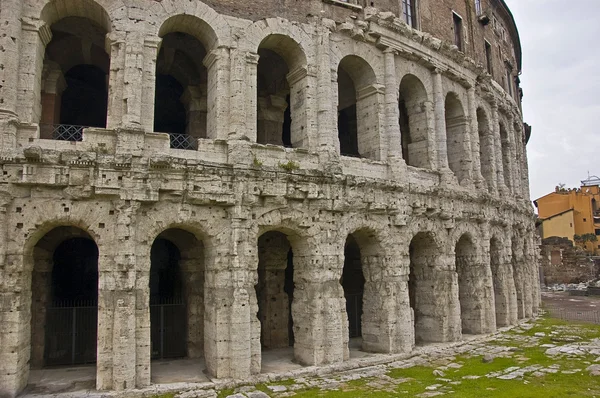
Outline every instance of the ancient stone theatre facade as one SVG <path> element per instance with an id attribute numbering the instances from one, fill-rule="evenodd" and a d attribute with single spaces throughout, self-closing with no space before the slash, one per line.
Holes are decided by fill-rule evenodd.
<path id="1" fill-rule="evenodd" d="M 539 302 L 533 216 L 529 200 L 526 143 L 530 131 L 522 121 L 520 84 L 521 51 L 517 28 L 504 0 L 1 0 L 0 13 L 0 396 L 14 396 L 26 387 L 32 369 L 95 363 L 98 390 L 124 390 L 150 386 L 154 358 L 201 358 L 211 377 L 241 379 L 260 373 L 263 352 L 292 345 L 295 360 L 304 366 L 341 363 L 349 358 L 349 341 L 359 341 L 364 351 L 379 353 L 409 353 L 416 345 L 458 341 L 466 334 L 485 334 L 537 313 Z"/>

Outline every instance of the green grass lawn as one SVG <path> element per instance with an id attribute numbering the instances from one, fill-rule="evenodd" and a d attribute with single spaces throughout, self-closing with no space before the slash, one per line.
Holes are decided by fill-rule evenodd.
<path id="1" fill-rule="evenodd" d="M 291 386 L 295 393 L 294 397 L 302 398 L 313 397 L 342 398 L 351 397 L 414 397 L 429 391 L 438 391 L 451 396 L 464 398 L 497 397 L 539 397 L 543 398 L 582 397 L 600 397 L 600 376 L 592 376 L 585 369 L 594 362 L 598 357 L 588 355 L 576 356 L 560 356 L 552 357 L 545 354 L 547 348 L 539 346 L 543 344 L 563 345 L 568 344 L 586 343 L 595 338 L 600 338 L 600 325 L 578 324 L 546 318 L 538 320 L 530 329 L 516 328 L 485 344 L 490 347 L 504 346 L 513 348 L 494 358 L 492 362 L 484 363 L 482 355 L 472 355 L 468 353 L 442 360 L 436 359 L 424 366 L 415 366 L 403 369 L 390 369 L 387 373 L 379 376 L 344 382 L 337 380 L 334 389 L 309 388 L 292 380 L 272 384 Z M 531 366 L 539 366 L 541 370 L 536 375 L 532 371 L 508 381 L 494 377 L 505 373 L 508 368 L 524 368 Z M 266 392 L 273 397 L 282 396 L 269 391 L 266 385 L 258 385 L 257 389 Z M 219 398 L 232 394 L 234 391 L 220 391 Z M 443 375 L 432 372 L 441 366 Z M 539 332 L 545 333 L 544 337 L 534 336 Z M 336 381 L 336 376 L 332 375 L 327 379 Z M 557 373 L 549 373 L 553 365 Z M 450 367 L 443 367 L 449 363 L 455 364 Z"/>

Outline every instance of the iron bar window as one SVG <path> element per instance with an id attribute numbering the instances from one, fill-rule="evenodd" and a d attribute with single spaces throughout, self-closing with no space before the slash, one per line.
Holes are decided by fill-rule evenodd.
<path id="1" fill-rule="evenodd" d="M 402 14 L 404 22 L 412 27 L 416 27 L 416 15 L 415 0 L 402 0 Z"/>

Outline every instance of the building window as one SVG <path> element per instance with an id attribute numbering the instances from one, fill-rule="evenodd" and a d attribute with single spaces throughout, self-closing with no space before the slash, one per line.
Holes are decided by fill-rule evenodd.
<path id="1" fill-rule="evenodd" d="M 463 45 L 463 33 L 462 18 L 458 15 L 455 13 L 453 13 L 454 30 L 455 38 L 455 44 L 461 52 L 462 51 L 464 50 Z"/>
<path id="2" fill-rule="evenodd" d="M 583 222 L 587 222 L 587 219 L 585 218 L 583 218 Z"/>
<path id="3" fill-rule="evenodd" d="M 415 6 L 416 0 L 402 0 L 402 11 L 403 19 L 405 23 L 412 27 L 416 27 L 416 8 Z"/>
<path id="4" fill-rule="evenodd" d="M 600 229 L 595 229 L 595 235 L 600 235 Z"/>
<path id="5" fill-rule="evenodd" d="M 486 40 L 485 43 L 485 48 L 486 64 L 488 73 L 491 75 L 493 74 L 492 59 L 492 48 L 490 43 Z"/>
<path id="6" fill-rule="evenodd" d="M 478 16 L 482 14 L 482 9 L 481 0 L 475 0 L 475 5 L 476 15 Z"/>

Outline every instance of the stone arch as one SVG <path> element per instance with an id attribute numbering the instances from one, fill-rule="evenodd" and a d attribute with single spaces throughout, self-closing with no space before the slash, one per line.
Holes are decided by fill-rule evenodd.
<path id="1" fill-rule="evenodd" d="M 457 94 L 453 92 L 449 92 L 446 97 L 445 102 L 446 136 L 448 163 L 449 167 L 453 172 L 460 183 L 468 177 L 469 169 L 470 165 L 468 163 L 469 156 L 467 156 L 469 150 L 468 145 L 468 140 L 467 119 L 463 105 Z"/>
<path id="2" fill-rule="evenodd" d="M 79 1 L 69 0 L 56 0 L 46 4 L 40 12 L 40 18 L 46 25 L 42 28 L 48 32 L 46 44 L 42 39 L 38 43 L 41 60 L 27 67 L 37 68 L 33 73 L 41 77 L 41 88 L 31 88 L 34 104 L 40 104 L 39 113 L 32 121 L 40 124 L 40 137 L 45 138 L 74 141 L 82 141 L 82 128 L 77 126 L 106 127 L 108 96 L 107 77 L 109 72 L 110 56 L 106 51 L 105 36 L 113 30 L 112 22 L 106 7 L 100 1 L 88 0 Z"/>
<path id="3" fill-rule="evenodd" d="M 342 155 L 364 157 L 375 160 L 382 160 L 382 138 L 380 134 L 381 122 L 379 118 L 382 113 L 380 109 L 383 103 L 383 94 L 382 87 L 377 82 L 377 77 L 373 68 L 368 61 L 358 55 L 350 54 L 341 59 L 337 68 L 338 86 L 338 136 L 340 144 L 340 151 Z"/>
<path id="4" fill-rule="evenodd" d="M 198 138 L 216 138 L 208 135 L 216 133 L 207 127 L 214 124 L 214 115 L 209 112 L 209 88 L 214 87 L 213 74 L 209 74 L 204 62 L 210 52 L 218 44 L 218 37 L 212 26 L 197 16 L 178 14 L 167 18 L 160 27 L 158 34 L 162 41 L 156 63 L 156 76 L 154 110 L 154 126 L 153 131 L 170 133 L 171 147 L 178 149 L 196 149 Z"/>
<path id="5" fill-rule="evenodd" d="M 526 282 L 527 277 L 525 267 L 523 254 L 523 236 L 521 230 L 517 230 L 513 234 L 511 242 L 511 260 L 514 282 L 516 293 L 517 315 L 518 319 L 522 319 L 526 317 L 526 295 L 528 294 Z"/>
<path id="6" fill-rule="evenodd" d="M 458 288 L 462 329 L 462 334 L 479 334 L 491 332 L 495 329 L 495 325 L 493 313 L 493 299 L 490 270 L 488 266 L 483 263 L 478 249 L 481 245 L 470 232 L 462 232 L 456 241 L 455 248 L 455 265 L 458 278 Z"/>
<path id="7" fill-rule="evenodd" d="M 257 330 L 252 335 L 253 345 L 261 348 L 252 352 L 253 362 L 257 364 L 257 372 L 264 368 L 262 354 L 265 349 L 280 349 L 293 345 L 294 359 L 304 365 L 311 365 L 313 338 L 309 326 L 314 321 L 307 312 L 309 297 L 306 284 L 310 279 L 312 249 L 305 234 L 298 228 L 298 224 L 292 220 L 282 223 L 281 214 L 270 212 L 259 218 L 251 235 L 257 238 L 250 249 L 255 255 L 253 262 L 256 266 L 255 271 L 255 295 L 251 297 L 253 330 Z"/>
<path id="8" fill-rule="evenodd" d="M 215 236 L 208 231 L 205 225 L 192 221 L 169 220 L 168 218 L 161 223 L 144 223 L 143 228 L 138 229 L 146 232 L 137 238 L 140 243 L 137 255 L 145 258 L 140 262 L 141 264 L 137 270 L 141 272 L 149 272 L 149 257 L 152 243 L 157 237 L 169 230 L 181 230 L 194 237 L 197 241 L 202 242 L 203 249 L 205 254 L 205 266 L 210 268 L 214 248 L 213 243 Z M 173 217 L 178 217 L 174 213 Z"/>
<path id="9" fill-rule="evenodd" d="M 232 40 L 230 30 L 230 26 L 224 17 L 209 6 L 202 2 L 184 2 L 177 0 L 164 0 L 153 4 L 148 14 L 151 15 L 156 15 L 153 34 L 159 37 L 161 37 L 168 33 L 177 31 L 185 33 L 195 37 L 205 46 L 208 52 L 220 46 L 230 46 Z"/>
<path id="10" fill-rule="evenodd" d="M 340 231 L 340 237 L 345 237 L 343 270 L 340 281 L 344 292 L 349 337 L 360 337 L 360 346 L 363 351 L 386 353 L 398 352 L 410 349 L 413 341 L 407 342 L 405 325 L 398 325 L 395 320 L 408 318 L 407 309 L 406 285 L 400 274 L 399 264 L 394 264 L 387 252 L 385 236 L 376 223 L 362 223 L 349 221 L 348 229 Z"/>
<path id="11" fill-rule="evenodd" d="M 269 48 L 279 48 L 278 52 L 285 60 L 288 64 L 301 66 L 309 64 L 313 66 L 315 57 L 314 48 L 312 38 L 297 25 L 287 20 L 280 18 L 267 18 L 267 19 L 255 22 L 246 28 L 241 35 L 240 48 L 246 51 L 256 52 L 261 45 L 265 45 Z M 283 44 L 293 44 L 289 50 L 285 50 L 282 46 L 275 42 L 283 39 Z"/>
<path id="12" fill-rule="evenodd" d="M 32 369 L 48 366 L 70 366 L 79 364 L 96 362 L 98 313 L 99 244 L 86 230 L 69 223 L 47 223 L 29 238 L 24 248 L 25 254 L 31 263 L 31 317 L 30 340 L 31 348 L 30 365 Z"/>
<path id="13" fill-rule="evenodd" d="M 476 112 L 479 142 L 479 153 L 481 172 L 487 184 L 488 190 L 492 190 L 494 186 L 494 138 L 490 123 L 490 121 L 487 113 L 483 107 L 478 107 Z"/>
<path id="14" fill-rule="evenodd" d="M 427 231 L 420 231 L 412 236 L 409 247 L 410 264 L 409 269 L 409 297 L 414 316 L 415 340 L 417 344 L 452 341 L 460 340 L 460 320 L 456 274 L 453 268 L 446 264 L 443 252 L 444 245 L 440 243 L 432 233 Z"/>
<path id="15" fill-rule="evenodd" d="M 183 14 L 177 14 L 169 17 L 163 21 L 157 33 L 158 37 L 163 38 L 168 34 L 179 32 L 187 34 L 193 37 L 200 42 L 209 51 L 215 48 L 218 44 L 219 39 L 216 32 L 211 25 L 201 18 L 195 15 Z"/>
<path id="16" fill-rule="evenodd" d="M 490 239 L 490 263 L 494 292 L 495 314 L 497 327 L 504 327 L 515 323 L 517 319 L 516 314 L 516 295 L 512 267 L 506 253 L 506 249 L 503 245 L 502 232 L 495 232 Z"/>
<path id="17" fill-rule="evenodd" d="M 206 255 L 204 241 L 198 238 L 191 228 L 181 225 L 166 228 L 156 235 L 149 247 L 148 259 L 149 259 L 148 275 L 149 286 L 148 303 L 150 310 L 150 355 L 152 359 L 161 359 L 185 357 L 190 358 L 202 358 L 204 354 L 204 294 L 205 264 Z M 168 311 L 168 317 L 164 315 L 165 307 Z M 160 324 L 168 325 L 161 329 Z"/>
<path id="18" fill-rule="evenodd" d="M 87 19 L 92 21 L 100 26 L 108 33 L 112 31 L 112 20 L 107 10 L 111 9 L 110 3 L 115 3 L 108 0 L 52 0 L 45 4 L 39 13 L 40 19 L 49 27 L 60 20 L 69 17 L 78 17 Z"/>
<path id="19" fill-rule="evenodd" d="M 308 129 L 307 107 L 309 83 L 307 56 L 301 45 L 289 36 L 277 33 L 272 33 L 265 37 L 260 43 L 256 51 L 259 55 L 257 70 L 257 90 L 258 94 L 257 113 L 257 142 L 263 144 L 272 144 L 290 147 L 308 148 L 310 139 Z"/>
<path id="20" fill-rule="evenodd" d="M 429 159 L 431 150 L 428 145 L 429 121 L 427 110 L 428 94 L 424 85 L 418 77 L 412 74 L 406 74 L 401 81 L 399 89 L 399 108 L 402 149 L 404 159 L 409 166 L 427 168 L 431 167 Z"/>

